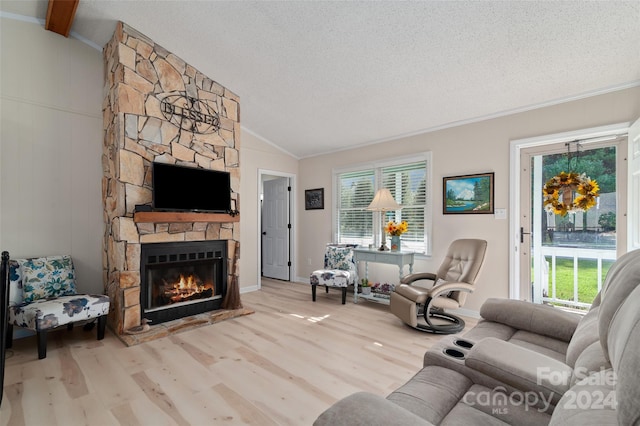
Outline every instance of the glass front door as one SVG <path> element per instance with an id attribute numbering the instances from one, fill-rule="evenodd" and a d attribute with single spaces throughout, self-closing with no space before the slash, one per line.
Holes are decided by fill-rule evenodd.
<path id="1" fill-rule="evenodd" d="M 626 152 L 626 138 L 619 138 L 604 142 L 574 141 L 523 150 L 521 159 L 523 166 L 523 194 L 528 194 L 529 198 L 522 206 L 521 239 L 521 265 L 531 265 L 520 270 L 523 283 L 531 283 L 530 288 L 522 288 L 535 303 L 550 303 L 570 308 L 587 309 L 600 289 L 609 268 L 618 256 L 619 247 L 626 247 L 621 242 L 626 234 L 625 216 L 620 214 L 620 183 L 625 181 L 620 169 L 626 170 L 621 152 Z M 595 199 L 595 204 L 586 210 L 566 213 L 550 204 L 545 210 L 543 190 L 545 183 L 562 172 L 572 172 L 589 177 L 598 183 L 600 196 Z M 581 195 L 573 191 L 571 196 L 563 200 L 560 192 L 557 207 L 571 205 Z"/>

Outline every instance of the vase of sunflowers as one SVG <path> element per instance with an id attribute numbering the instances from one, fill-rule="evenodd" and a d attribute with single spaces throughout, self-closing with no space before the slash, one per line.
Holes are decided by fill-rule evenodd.
<path id="1" fill-rule="evenodd" d="M 385 226 L 385 232 L 391 236 L 391 251 L 401 251 L 401 241 L 400 236 L 408 230 L 408 224 L 405 220 L 399 223 L 391 221 Z"/>

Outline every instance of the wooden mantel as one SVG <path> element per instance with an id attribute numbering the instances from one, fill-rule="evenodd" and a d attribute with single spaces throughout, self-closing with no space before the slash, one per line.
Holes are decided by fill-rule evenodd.
<path id="1" fill-rule="evenodd" d="M 139 223 L 174 223 L 197 222 L 223 223 L 226 222 L 239 222 L 240 218 L 239 214 L 233 215 L 222 213 L 209 213 L 187 212 L 134 212 L 134 222 Z"/>

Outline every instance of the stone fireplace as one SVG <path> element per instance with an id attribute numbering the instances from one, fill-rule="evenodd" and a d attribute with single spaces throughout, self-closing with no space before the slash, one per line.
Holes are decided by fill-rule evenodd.
<path id="1" fill-rule="evenodd" d="M 102 189 L 104 209 L 103 279 L 106 291 L 111 299 L 110 327 L 119 335 L 140 326 L 143 318 L 151 317 L 152 324 L 199 311 L 219 309 L 224 292 L 234 270 L 231 266 L 240 237 L 239 216 L 221 213 L 159 212 L 150 211 L 152 199 L 152 162 L 158 162 L 230 172 L 233 202 L 238 210 L 240 181 L 239 154 L 240 133 L 238 96 L 209 78 L 181 59 L 120 21 L 112 38 L 104 49 L 104 88 L 103 117 L 104 128 Z M 181 273 L 186 280 L 191 279 L 199 294 L 188 295 L 189 290 L 181 290 L 168 281 L 180 278 Z M 165 253 L 156 252 L 161 244 L 172 251 Z"/>

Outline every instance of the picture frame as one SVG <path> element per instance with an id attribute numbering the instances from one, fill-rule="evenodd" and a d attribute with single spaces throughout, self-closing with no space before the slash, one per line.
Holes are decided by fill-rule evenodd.
<path id="1" fill-rule="evenodd" d="M 305 210 L 311 210 L 324 209 L 324 188 L 318 188 L 316 189 L 311 189 L 305 190 Z"/>
<path id="2" fill-rule="evenodd" d="M 487 172 L 489 173 L 474 174 L 446 177 L 443 178 L 443 214 L 494 214 L 494 172 Z"/>

